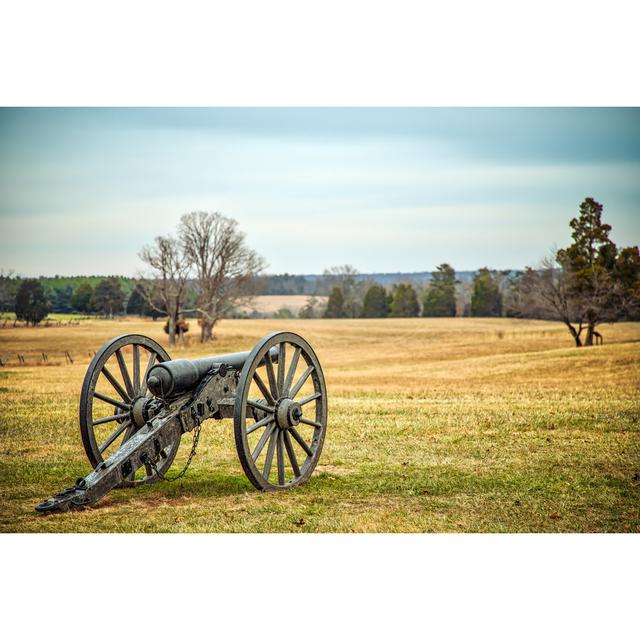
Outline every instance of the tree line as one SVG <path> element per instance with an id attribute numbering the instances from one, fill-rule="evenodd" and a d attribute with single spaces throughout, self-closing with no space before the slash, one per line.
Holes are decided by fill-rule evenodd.
<path id="1" fill-rule="evenodd" d="M 509 272 L 497 272 L 484 267 L 474 274 L 471 285 L 472 292 L 469 299 L 466 291 L 460 289 L 458 285 L 462 284 L 456 277 L 455 269 L 447 263 L 442 263 L 431 274 L 431 280 L 423 289 L 408 283 L 400 283 L 387 288 L 378 283 L 357 282 L 354 276 L 358 273 L 350 266 L 334 268 L 332 274 L 343 273 L 339 284 L 331 289 L 325 309 L 321 315 L 326 318 L 375 318 L 398 317 L 453 317 L 457 316 L 500 317 L 504 315 L 505 277 Z M 301 317 L 308 317 L 304 308 Z"/>
<path id="2" fill-rule="evenodd" d="M 457 280 L 455 268 L 444 262 L 434 270 L 428 283 L 421 287 L 405 281 L 387 288 L 378 282 L 368 282 L 350 265 L 327 269 L 316 285 L 330 293 L 325 306 L 313 295 L 299 313 L 300 318 L 452 317 L 457 316 L 530 318 L 561 320 L 567 327 L 577 346 L 592 345 L 600 323 L 640 319 L 640 258 L 637 246 L 618 248 L 610 238 L 611 226 L 602 221 L 603 206 L 592 198 L 586 198 L 580 206 L 578 216 L 570 220 L 573 244 L 555 252 L 536 266 L 520 271 L 499 271 L 484 267 L 475 272 L 470 283 Z M 0 273 L 0 310 L 14 310 L 18 319 L 37 325 L 51 310 L 111 316 L 123 313 L 166 317 L 166 330 L 172 345 L 181 332 L 187 330 L 186 316 L 197 317 L 202 341 L 211 340 L 218 319 L 233 315 L 238 305 L 246 303 L 264 287 L 264 259 L 248 246 L 235 220 L 214 212 L 185 213 L 181 218 L 175 235 L 160 236 L 138 253 L 148 271 L 135 280 L 113 277 L 85 281 L 75 288 L 68 284 L 52 293 L 37 280 L 22 280 Z M 284 289 L 300 285 L 300 276 L 283 275 L 276 283 Z"/>
<path id="3" fill-rule="evenodd" d="M 37 325 L 52 312 L 56 313 L 94 315 L 109 317 L 124 313 L 138 313 L 138 309 L 132 309 L 135 298 L 134 294 L 128 294 L 119 277 L 110 277 L 99 279 L 94 287 L 88 282 L 84 282 L 75 287 L 69 285 L 56 289 L 48 288 L 37 279 L 29 279 L 15 278 L 10 275 L 2 274 L 0 278 L 0 311 L 14 312 L 18 320 L 26 321 L 28 324 Z"/>
<path id="4" fill-rule="evenodd" d="M 535 267 L 528 267 L 522 271 L 498 271 L 483 267 L 474 274 L 469 291 L 462 287 L 453 267 L 445 262 L 438 266 L 426 287 L 419 291 L 409 283 L 394 285 L 390 290 L 376 283 L 360 283 L 356 278 L 357 272 L 350 266 L 333 269 L 330 273 L 338 278 L 338 284 L 332 288 L 323 317 L 328 318 L 441 317 L 467 316 L 482 317 L 505 317 L 560 320 L 566 325 L 578 347 L 593 345 L 599 323 L 623 320 L 640 320 L 640 255 L 637 245 L 619 249 L 610 237 L 611 225 L 602 222 L 603 206 L 592 198 L 587 198 L 580 204 L 578 216 L 570 220 L 573 244 L 555 252 Z"/>

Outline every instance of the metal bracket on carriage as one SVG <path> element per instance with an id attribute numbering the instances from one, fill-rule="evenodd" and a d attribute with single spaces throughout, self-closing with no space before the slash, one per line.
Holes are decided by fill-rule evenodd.
<path id="1" fill-rule="evenodd" d="M 224 363 L 216 363 L 200 382 L 187 402 L 182 408 L 179 414 L 179 418 L 184 432 L 191 431 L 205 420 L 210 418 L 219 419 L 233 417 L 234 404 L 239 372 Z"/>

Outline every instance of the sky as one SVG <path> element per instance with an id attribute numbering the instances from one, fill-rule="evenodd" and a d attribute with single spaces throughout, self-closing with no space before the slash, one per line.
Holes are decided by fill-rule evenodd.
<path id="1" fill-rule="evenodd" d="M 195 210 L 218 211 L 237 220 L 250 245 L 266 259 L 268 273 L 318 273 L 334 265 L 350 264 L 362 272 L 430 271 L 443 261 L 462 271 L 486 266 L 503 269 L 535 265 L 554 247 L 570 244 L 569 222 L 585 197 L 593 197 L 604 205 L 603 219 L 613 226 L 611 237 L 621 247 L 640 243 L 640 109 L 562 108 L 198 108 L 0 109 L 0 269 L 12 269 L 23 276 L 98 274 L 136 275 L 144 268 L 137 253 L 157 235 L 174 234 L 181 214 Z"/>

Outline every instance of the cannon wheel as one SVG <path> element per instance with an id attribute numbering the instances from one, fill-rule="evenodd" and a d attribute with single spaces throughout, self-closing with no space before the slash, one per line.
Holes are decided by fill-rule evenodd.
<path id="1" fill-rule="evenodd" d="M 327 422 L 327 394 L 323 373 L 315 352 L 303 338 L 291 332 L 278 332 L 266 336 L 255 346 L 243 367 L 238 384 L 234 412 L 234 432 L 237 451 L 245 474 L 256 488 L 267 491 L 289 488 L 306 482 L 317 465 L 323 447 Z M 274 346 L 278 351 L 277 367 L 269 354 Z"/>
<path id="2" fill-rule="evenodd" d="M 136 334 L 130 334 L 117 337 L 106 343 L 94 356 L 85 375 L 81 393 L 79 415 L 81 437 L 88 458 L 94 468 L 110 455 L 116 451 L 141 425 L 134 420 L 133 408 L 135 403 L 139 407 L 143 405 L 142 398 L 153 398 L 146 385 L 147 373 L 153 364 L 171 359 L 163 347 L 148 337 Z M 134 486 L 154 482 L 159 479 L 156 473 L 148 464 L 124 481 L 123 486 Z M 180 439 L 165 448 L 156 467 L 162 475 L 169 469 L 178 451 Z"/>

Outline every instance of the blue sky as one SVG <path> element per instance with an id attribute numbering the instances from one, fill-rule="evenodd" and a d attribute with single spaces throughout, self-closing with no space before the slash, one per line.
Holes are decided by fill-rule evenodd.
<path id="1" fill-rule="evenodd" d="M 613 226 L 612 238 L 621 246 L 640 243 L 640 109 L 555 108 L 547 109 L 400 108 L 74 109 L 0 109 L 0 268 L 12 268 L 24 275 L 118 274 L 133 275 L 143 267 L 136 253 L 156 235 L 173 233 L 182 212 L 214 209 L 237 219 L 250 244 L 267 259 L 269 273 L 317 273 L 330 266 L 349 262 L 361 271 L 424 271 L 445 260 L 461 271 L 480 267 L 517 268 L 536 263 L 553 245 L 564 246 L 570 241 L 568 222 L 586 195 L 604 203 L 604 219 Z"/>

